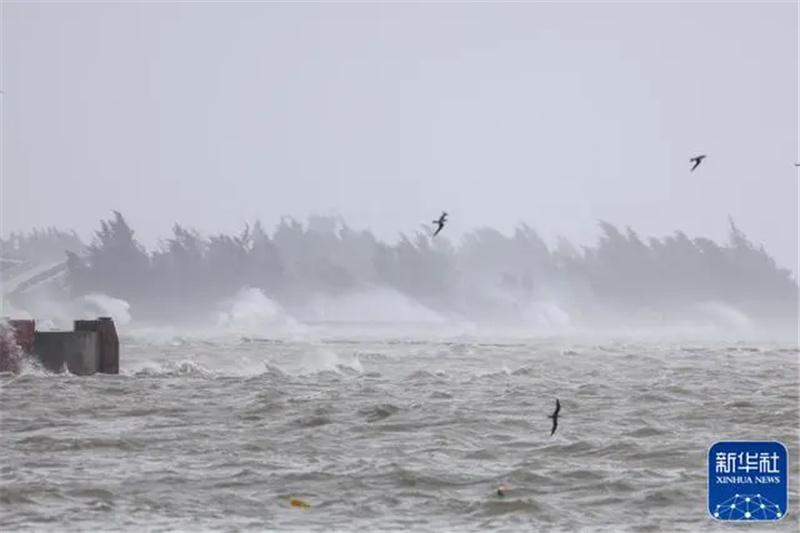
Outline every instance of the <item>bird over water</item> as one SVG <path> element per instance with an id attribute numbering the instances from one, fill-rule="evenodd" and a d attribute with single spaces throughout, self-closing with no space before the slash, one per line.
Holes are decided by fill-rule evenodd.
<path id="1" fill-rule="evenodd" d="M 558 424 L 558 416 L 561 408 L 560 403 L 558 399 L 556 399 L 556 407 L 554 413 L 547 417 L 552 419 L 552 427 L 550 435 L 552 436 L 555 432 L 557 428 Z"/>

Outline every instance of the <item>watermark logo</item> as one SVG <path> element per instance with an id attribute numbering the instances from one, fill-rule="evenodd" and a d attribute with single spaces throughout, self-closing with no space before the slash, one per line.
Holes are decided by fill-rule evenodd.
<path id="1" fill-rule="evenodd" d="M 788 509 L 788 452 L 786 447 L 778 441 L 718 441 L 710 447 L 708 455 L 708 510 L 715 519 L 727 521 L 776 521 L 784 517 Z"/>

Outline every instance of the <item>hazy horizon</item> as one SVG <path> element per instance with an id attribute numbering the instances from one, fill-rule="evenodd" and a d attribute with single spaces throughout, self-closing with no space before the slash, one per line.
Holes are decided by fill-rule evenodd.
<path id="1" fill-rule="evenodd" d="M 87 248 L 72 235 L 55 230 L 20 235 L 1 244 L 9 251 L 4 259 L 26 260 L 43 267 L 10 264 L 3 272 L 3 301 L 15 316 L 23 313 L 41 320 L 69 321 L 69 316 L 119 316 L 124 323 L 171 325 L 181 328 L 214 328 L 232 321 L 255 335 L 318 323 L 390 325 L 402 329 L 410 323 L 449 327 L 503 328 L 543 334 L 592 332 L 607 334 L 647 330 L 698 335 L 797 337 L 797 285 L 790 273 L 748 240 L 746 233 L 731 220 L 728 238 L 721 244 L 702 236 L 692 239 L 679 232 L 655 241 L 609 224 L 602 224 L 603 237 L 591 247 L 577 247 L 565 240 L 552 247 L 540 239 L 535 228 L 521 227 L 508 236 L 486 227 L 475 231 L 461 243 L 453 243 L 445 231 L 436 238 L 422 228 L 396 244 L 384 243 L 369 233 L 347 230 L 337 218 L 286 221 L 273 229 L 257 225 L 237 234 L 202 235 L 177 225 L 157 249 L 143 249 L 122 213 L 102 221 L 95 239 Z M 67 261 L 54 268 L 67 249 Z"/>
<path id="2" fill-rule="evenodd" d="M 353 228 L 368 228 L 385 241 L 414 231 L 446 209 L 451 214 L 447 232 L 455 240 L 474 227 L 489 226 L 507 234 L 518 221 L 530 224 L 551 244 L 561 234 L 577 244 L 595 243 L 600 219 L 656 237 L 678 230 L 722 240 L 729 215 L 783 266 L 798 272 L 798 84 L 798 8 L 796 3 L 674 3 L 336 4 L 136 4 L 94 3 L 2 4 L 2 234 L 43 226 L 72 227 L 86 240 L 113 208 L 124 212 L 143 244 L 151 249 L 175 221 L 204 233 L 236 231 L 257 218 L 272 227 L 281 215 L 341 214 Z M 691 174 L 689 158 L 702 152 L 709 157 Z"/>
<path id="3" fill-rule="evenodd" d="M 1 529 L 116 530 L 217 528 L 241 531 L 528 530 L 695 531 L 726 528 L 722 518 L 770 519 L 774 531 L 797 531 L 800 461 L 783 459 L 752 474 L 751 456 L 784 447 L 791 458 L 799 457 L 798 406 L 800 111 L 800 2 L 624 2 L 0 2 L 0 234 L 4 260 L 0 269 L 0 388 L 3 392 Z M 118 334 L 47 334 L 85 328 L 75 320 L 111 317 Z M 746 440 L 747 461 L 721 463 L 714 442 Z M 31 358 L 16 346 L 16 326 L 3 318 L 35 320 Z M 350 231 L 335 231 L 332 219 L 308 225 L 310 215 L 341 216 Z M 431 239 L 431 222 L 446 210 L 450 216 L 442 233 Z M 689 159 L 708 155 L 694 172 Z"/>

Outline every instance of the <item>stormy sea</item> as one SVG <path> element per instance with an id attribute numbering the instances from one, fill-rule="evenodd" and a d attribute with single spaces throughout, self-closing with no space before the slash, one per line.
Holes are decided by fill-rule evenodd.
<path id="1" fill-rule="evenodd" d="M 749 524 L 748 531 L 796 531 L 798 526 L 798 350 L 796 341 L 700 339 L 701 335 L 645 332 L 526 335 L 519 331 L 480 331 L 441 325 L 296 325 L 260 335 L 236 330 L 193 332 L 122 329 L 120 374 L 83 377 L 48 373 L 31 364 L 18 374 L 4 374 L 0 380 L 2 407 L 0 529 L 10 531 L 725 531 L 732 527 L 711 517 L 706 508 L 706 464 L 708 448 L 717 440 L 779 440 L 790 450 L 790 502 L 787 516 L 775 523 Z M 550 415 L 557 397 L 562 405 L 557 431 L 552 437 Z M 308 507 L 291 506 L 291 499 L 302 500 Z"/>
<path id="2" fill-rule="evenodd" d="M 732 224 L 729 245 L 681 234 L 646 241 L 606 224 L 596 248 L 547 247 L 529 227 L 510 236 L 483 229 L 455 249 L 443 236 L 382 244 L 365 232 L 285 222 L 271 236 L 257 226 L 239 236 L 206 238 L 176 225 L 168 243 L 150 253 L 137 244 L 123 216 L 117 212 L 88 246 L 56 230 L 4 240 L 3 317 L 36 319 L 36 330 L 72 329 L 72 319 L 108 316 L 115 321 L 121 344 L 119 373 L 82 376 L 44 370 L 34 360 L 0 376 L 0 531 L 17 531 L 666 531 L 729 531 L 733 526 L 709 512 L 709 448 L 719 441 L 780 441 L 788 450 L 788 508 L 769 507 L 779 520 L 748 524 L 748 531 L 798 531 L 798 357 L 797 286 L 794 278 Z M 558 401 L 561 406 L 554 434 L 550 417 Z"/>

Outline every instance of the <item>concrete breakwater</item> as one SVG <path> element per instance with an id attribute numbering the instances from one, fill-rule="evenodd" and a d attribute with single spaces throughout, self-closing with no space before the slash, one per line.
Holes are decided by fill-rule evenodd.
<path id="1" fill-rule="evenodd" d="M 4 330 L 0 336 L 0 371 L 9 372 L 19 372 L 25 358 L 35 358 L 46 369 L 53 372 L 62 372 L 66 369 L 74 375 L 89 375 L 97 373 L 119 374 L 119 340 L 113 320 L 109 317 L 101 317 L 96 320 L 74 320 L 73 331 L 36 331 L 35 320 L 3 320 L 0 327 Z"/>

